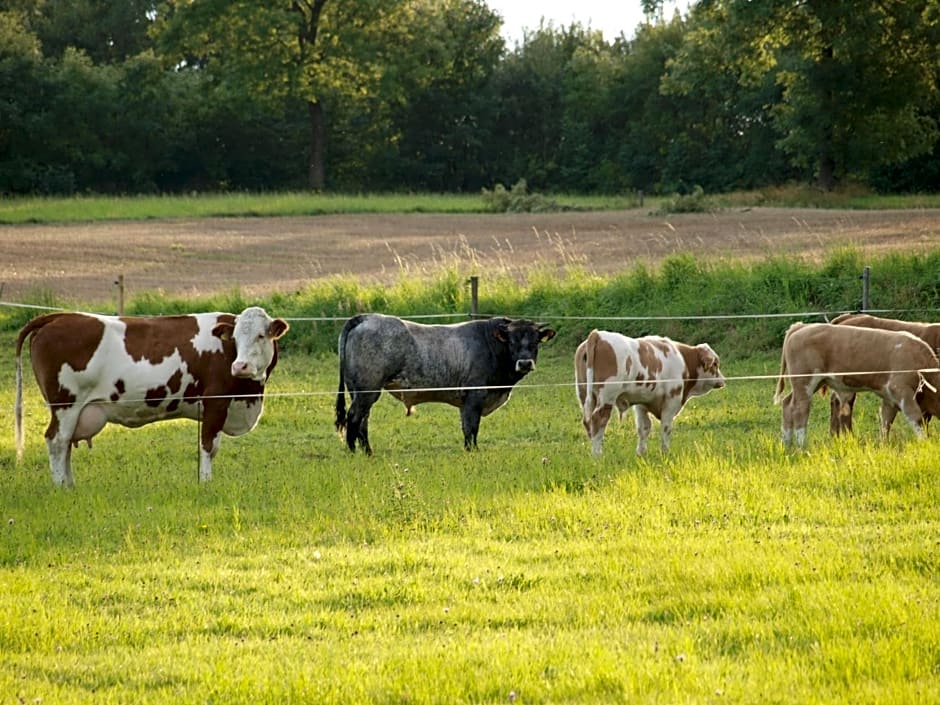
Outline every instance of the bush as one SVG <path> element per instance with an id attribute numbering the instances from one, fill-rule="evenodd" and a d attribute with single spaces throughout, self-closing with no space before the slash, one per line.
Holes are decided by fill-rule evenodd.
<path id="1" fill-rule="evenodd" d="M 482 188 L 482 195 L 485 209 L 489 212 L 500 213 L 539 212 L 555 212 L 563 210 L 562 206 L 540 194 L 528 192 L 526 179 L 520 179 L 508 192 L 502 184 L 496 184 L 492 191 Z"/>
<path id="2" fill-rule="evenodd" d="M 696 185 L 690 194 L 675 194 L 671 197 L 664 200 L 657 211 L 654 211 L 653 215 L 663 215 L 673 213 L 696 213 L 711 212 L 716 210 L 716 206 L 709 197 L 706 197 L 704 191 L 701 186 Z"/>

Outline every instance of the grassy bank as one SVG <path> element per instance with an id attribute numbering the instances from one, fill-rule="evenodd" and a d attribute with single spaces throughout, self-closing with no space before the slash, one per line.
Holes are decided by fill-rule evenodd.
<path id="1" fill-rule="evenodd" d="M 563 346 L 573 347 L 594 327 L 618 330 L 630 335 L 659 333 L 681 340 L 710 342 L 724 356 L 734 357 L 778 350 L 784 330 L 797 318 L 812 321 L 824 320 L 825 315 L 860 308 L 862 291 L 860 275 L 865 266 L 871 267 L 871 307 L 905 319 L 932 319 L 940 306 L 940 252 L 911 255 L 895 254 L 863 259 L 856 250 L 840 250 L 818 265 L 787 257 L 747 263 L 698 259 L 686 255 L 669 257 L 658 267 L 641 265 L 614 277 L 601 277 L 574 270 L 563 274 L 554 269 L 529 271 L 526 285 L 520 285 L 513 272 L 490 273 L 480 282 L 479 313 L 516 316 L 553 322 Z M 470 265 L 457 264 L 441 270 L 437 275 L 421 281 L 404 277 L 394 286 L 369 285 L 338 278 L 313 284 L 297 293 L 256 301 L 235 292 L 203 300 L 171 299 L 153 293 L 135 298 L 126 307 L 129 314 L 151 315 L 208 310 L 238 311 L 251 304 L 260 303 L 270 311 L 299 323 L 284 341 L 286 351 L 321 355 L 333 352 L 342 320 L 359 311 L 379 311 L 403 316 L 451 314 L 441 322 L 465 320 L 471 307 L 467 277 L 474 272 Z M 0 330 L 15 330 L 38 312 L 31 308 L 0 308 Z M 55 307 L 55 300 L 42 297 L 34 303 Z"/>

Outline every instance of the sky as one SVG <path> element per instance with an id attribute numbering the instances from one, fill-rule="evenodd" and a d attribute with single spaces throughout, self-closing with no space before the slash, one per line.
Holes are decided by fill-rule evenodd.
<path id="1" fill-rule="evenodd" d="M 486 4 L 501 15 L 504 21 L 502 33 L 510 48 L 516 43 L 521 43 L 524 28 L 531 30 L 538 29 L 541 17 L 558 27 L 566 27 L 575 21 L 586 27 L 602 31 L 605 39 L 610 42 L 622 33 L 628 38 L 632 37 L 637 26 L 645 20 L 640 0 L 554 0 L 485 0 Z M 677 4 L 676 0 L 666 0 L 664 15 L 670 18 Z M 681 7 L 684 12 L 687 2 L 682 2 Z"/>

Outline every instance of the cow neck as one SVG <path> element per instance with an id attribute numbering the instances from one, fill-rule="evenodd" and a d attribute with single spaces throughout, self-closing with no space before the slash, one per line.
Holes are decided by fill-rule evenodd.
<path id="1" fill-rule="evenodd" d="M 690 397 L 690 394 L 698 380 L 696 374 L 698 367 L 698 354 L 696 348 L 680 343 L 675 343 L 683 358 L 685 368 L 684 373 L 682 400 L 683 405 Z"/>
<path id="2" fill-rule="evenodd" d="M 485 335 L 487 342 L 487 346 L 491 353 L 495 364 L 489 367 L 493 371 L 488 377 L 489 382 L 499 385 L 513 385 L 522 379 L 525 375 L 516 371 L 512 359 L 508 344 L 500 341 L 493 335 L 496 325 L 491 320 L 486 322 Z"/>

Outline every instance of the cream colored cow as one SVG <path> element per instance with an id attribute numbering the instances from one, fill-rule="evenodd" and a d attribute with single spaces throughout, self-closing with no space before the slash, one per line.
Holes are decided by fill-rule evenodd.
<path id="1" fill-rule="evenodd" d="M 668 451 L 673 422 L 688 399 L 724 386 L 725 382 L 719 368 L 719 356 L 706 344 L 691 346 L 658 336 L 649 336 L 635 339 L 613 332 L 593 330 L 579 346 L 575 354 L 576 391 L 582 411 L 582 420 L 595 455 L 601 455 L 604 434 L 614 406 L 622 415 L 629 407 L 633 406 L 638 436 L 637 455 L 643 455 L 647 449 L 647 441 L 651 428 L 650 413 L 661 421 L 661 449 Z"/>

